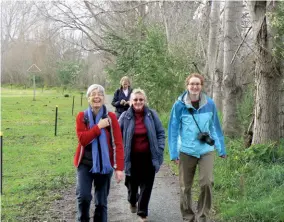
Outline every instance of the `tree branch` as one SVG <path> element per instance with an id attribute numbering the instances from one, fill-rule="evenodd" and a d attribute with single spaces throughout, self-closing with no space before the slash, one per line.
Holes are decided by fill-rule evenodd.
<path id="1" fill-rule="evenodd" d="M 230 64 L 233 64 L 235 58 L 240 48 L 243 44 L 248 34 L 252 28 L 252 26 L 250 26 L 245 35 L 243 39 L 242 40 L 242 41 L 239 45 L 234 55 L 233 56 L 232 60 L 231 60 Z"/>

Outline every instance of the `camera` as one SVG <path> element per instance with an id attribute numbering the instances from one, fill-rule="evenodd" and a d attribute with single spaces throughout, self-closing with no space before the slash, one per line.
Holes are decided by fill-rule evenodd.
<path id="1" fill-rule="evenodd" d="M 211 146 L 213 146 L 215 143 L 215 141 L 211 138 L 207 132 L 200 132 L 198 135 L 198 139 L 202 142 L 206 143 Z"/>

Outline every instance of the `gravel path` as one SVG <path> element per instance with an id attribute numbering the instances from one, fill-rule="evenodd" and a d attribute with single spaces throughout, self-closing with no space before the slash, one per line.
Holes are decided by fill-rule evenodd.
<path id="1" fill-rule="evenodd" d="M 177 222 L 182 221 L 179 209 L 179 191 L 178 178 L 172 174 L 170 170 L 166 165 L 162 165 L 161 170 L 157 173 L 154 184 L 149 207 L 149 220 L 152 222 Z M 132 214 L 129 209 L 129 205 L 127 201 L 127 190 L 124 185 L 124 181 L 118 184 L 115 181 L 113 176 L 110 193 L 108 200 L 108 222 L 131 222 L 138 221 L 138 218 L 136 214 Z M 75 185 L 62 193 L 63 199 L 58 200 L 53 203 L 52 208 L 49 213 L 50 217 L 46 221 L 74 222 L 75 220 L 76 209 L 75 204 Z M 94 205 L 91 205 L 91 216 L 93 213 Z"/>
<path id="2" fill-rule="evenodd" d="M 178 178 L 174 176 L 168 166 L 162 165 L 160 170 L 156 175 L 149 207 L 149 220 L 152 222 L 177 222 L 182 221 L 179 208 L 179 189 Z M 131 222 L 138 221 L 137 215 L 130 212 L 129 205 L 127 201 L 127 190 L 122 180 L 118 185 L 115 181 L 113 175 L 110 193 L 108 200 L 108 222 Z M 75 204 L 75 185 L 62 192 L 62 196 L 63 198 L 54 202 L 49 212 L 48 211 L 49 216 L 44 221 L 75 222 L 76 207 Z M 107 96 L 106 99 L 107 109 L 113 111 L 113 108 L 110 104 L 113 96 Z M 93 215 L 94 206 L 91 204 L 91 211 L 90 215 Z"/>

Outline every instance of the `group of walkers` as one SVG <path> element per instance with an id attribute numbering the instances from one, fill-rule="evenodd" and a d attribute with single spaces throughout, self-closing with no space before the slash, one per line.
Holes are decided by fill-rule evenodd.
<path id="1" fill-rule="evenodd" d="M 76 196 L 77 210 L 76 221 L 90 221 L 89 211 L 92 198 L 92 186 L 94 186 L 94 198 L 95 208 L 93 222 L 107 222 L 107 200 L 110 188 L 111 178 L 114 173 L 117 183 L 124 179 L 127 190 L 127 197 L 130 213 L 137 213 L 139 222 L 148 221 L 148 207 L 156 174 L 159 170 L 162 163 L 165 144 L 165 131 L 157 113 L 147 105 L 147 97 L 143 89 L 131 89 L 129 77 L 123 77 L 120 82 L 121 87 L 115 92 L 112 103 L 115 108 L 115 113 L 108 111 L 105 105 L 105 89 L 100 85 L 94 84 L 89 87 L 86 94 L 89 106 L 86 110 L 78 114 L 76 120 L 76 130 L 79 143 L 74 158 L 74 164 L 77 168 L 77 175 Z M 220 158 L 226 158 L 226 154 L 223 136 L 214 102 L 202 90 L 204 82 L 203 76 L 197 73 L 192 73 L 186 79 L 186 89 L 174 104 L 171 111 L 168 129 L 168 140 L 170 159 L 179 166 L 180 197 L 180 208 L 183 221 L 198 222 L 209 222 L 209 212 L 211 207 L 212 197 L 214 150 L 216 149 Z M 197 166 L 199 166 L 199 184 L 201 189 L 196 213 L 192 206 L 191 190 Z"/>

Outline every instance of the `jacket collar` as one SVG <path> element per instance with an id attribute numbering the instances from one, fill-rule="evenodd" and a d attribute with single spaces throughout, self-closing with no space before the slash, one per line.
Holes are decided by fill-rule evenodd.
<path id="1" fill-rule="evenodd" d="M 185 91 L 179 96 L 178 100 L 182 103 L 188 108 L 195 108 L 192 105 L 190 100 L 186 98 L 189 98 L 189 94 L 190 94 L 188 90 L 187 90 Z M 205 93 L 203 92 L 201 92 L 200 95 L 200 101 L 199 108 L 205 105 L 206 103 L 207 105 L 207 100 L 206 96 L 207 97 Z"/>
<path id="2" fill-rule="evenodd" d="M 127 119 L 131 119 L 134 115 L 134 111 L 131 105 L 126 112 L 125 115 L 125 116 Z M 147 116 L 151 115 L 149 108 L 150 107 L 144 106 L 144 116 L 149 115 Z"/>

